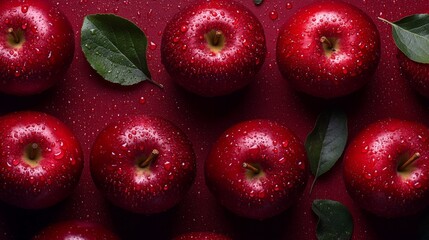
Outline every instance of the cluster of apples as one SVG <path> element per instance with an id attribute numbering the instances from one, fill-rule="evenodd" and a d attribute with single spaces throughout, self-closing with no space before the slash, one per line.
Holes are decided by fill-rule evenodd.
<path id="1" fill-rule="evenodd" d="M 100 132 L 91 150 L 90 169 L 95 185 L 110 202 L 129 211 L 146 214 L 163 212 L 175 206 L 186 194 L 196 176 L 196 158 L 191 144 L 185 134 L 171 122 L 158 117 L 132 116 L 110 124 Z M 265 35 L 262 26 L 249 9 L 233 1 L 214 0 L 198 2 L 181 11 L 167 24 L 162 41 L 162 61 L 173 80 L 186 89 L 201 96 L 219 96 L 229 94 L 248 85 L 262 66 L 266 55 Z M 241 216 L 257 219 L 266 219 L 279 214 L 291 206 L 302 194 L 308 178 L 308 164 L 303 144 L 289 129 L 273 121 L 261 119 L 238 123 L 223 133 L 213 147 L 205 163 L 205 175 L 208 188 L 224 207 Z M 361 88 L 376 70 L 380 55 L 380 43 L 378 31 L 369 17 L 359 9 L 340 1 L 325 1 L 313 4 L 299 11 L 287 22 L 279 33 L 277 44 L 277 62 L 283 76 L 298 90 L 317 97 L 333 98 L 349 94 Z M 416 213 L 429 205 L 429 189 L 428 182 L 429 130 L 421 124 L 389 119 L 371 125 L 352 141 L 345 155 L 344 177 L 348 192 L 362 208 L 381 216 L 393 217 Z M 39 112 L 17 112 L 0 117 L 0 201 L 19 207 L 30 209 L 48 208 L 69 196 L 77 185 L 84 166 L 83 154 L 78 141 L 66 125 L 54 117 Z M 0 91 L 8 94 L 25 95 L 40 93 L 50 87 L 67 71 L 74 55 L 74 35 L 69 22 L 58 9 L 45 1 L 28 0 L 23 2 L 13 1 L 0 1 L 0 22 L 5 23 L 3 39 L 0 43 Z M 99 236 L 99 226 L 80 222 L 71 222 L 41 233 L 36 239 L 53 239 L 51 234 L 62 232 L 84 232 Z M 212 233 L 196 233 L 179 239 L 229 239 Z M 427 64 L 417 66 L 402 56 L 400 60 L 405 69 L 416 67 L 428 68 Z M 104 239 L 117 239 L 113 235 Z"/>

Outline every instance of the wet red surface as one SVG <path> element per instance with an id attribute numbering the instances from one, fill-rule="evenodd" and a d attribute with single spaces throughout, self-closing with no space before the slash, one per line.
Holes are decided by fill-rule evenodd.
<path id="1" fill-rule="evenodd" d="M 304 195 L 296 205 L 278 217 L 264 221 L 248 220 L 236 217 L 218 205 L 204 184 L 203 165 L 212 144 L 222 132 L 237 122 L 257 118 L 266 118 L 278 121 L 291 129 L 303 141 L 311 129 L 320 111 L 331 106 L 338 106 L 345 110 L 349 118 L 349 132 L 351 139 L 370 122 L 387 117 L 393 117 L 419 121 L 429 126 L 428 100 L 416 94 L 401 76 L 396 58 L 397 51 L 392 39 L 389 26 L 376 19 L 381 17 L 394 21 L 403 16 L 429 9 L 429 1 L 383 0 L 379 1 L 361 0 L 349 1 L 367 13 L 375 21 L 381 37 L 381 60 L 375 75 L 364 89 L 348 97 L 327 101 L 321 100 L 296 93 L 281 76 L 275 61 L 275 45 L 279 27 L 297 10 L 312 1 L 266 1 L 260 6 L 255 6 L 251 0 L 241 0 L 262 22 L 266 34 L 268 54 L 265 62 L 255 81 L 248 87 L 234 95 L 218 98 L 203 98 L 190 94 L 173 84 L 160 61 L 160 47 L 161 37 L 166 23 L 173 15 L 193 1 L 139 0 L 86 0 L 64 1 L 52 1 L 59 6 L 71 21 L 76 37 L 76 47 L 75 58 L 67 75 L 55 88 L 35 97 L 20 98 L 0 95 L 1 114 L 18 110 L 31 109 L 49 113 L 59 118 L 72 128 L 80 141 L 85 153 L 85 167 L 79 186 L 71 197 L 53 208 L 39 211 L 20 210 L 0 204 L 0 239 L 27 239 L 42 228 L 55 222 L 73 219 L 81 219 L 99 222 L 110 228 L 125 239 L 167 239 L 178 234 L 191 231 L 214 231 L 227 234 L 238 239 L 314 239 L 317 220 L 311 211 L 311 200 L 325 198 L 340 201 L 351 209 L 355 227 L 353 239 L 416 239 L 422 216 L 393 220 L 380 219 L 358 209 L 346 193 L 341 170 L 342 160 L 327 174 L 320 178 L 312 194 L 308 194 L 311 178 Z M 145 114 L 164 117 L 175 123 L 190 137 L 197 157 L 197 178 L 191 190 L 179 206 L 163 214 L 151 216 L 131 214 L 112 206 L 106 202 L 95 188 L 89 173 L 89 151 L 96 136 L 105 125 L 123 116 Z M 143 83 L 129 87 L 119 87 L 102 80 L 86 61 L 80 47 L 80 29 L 85 15 L 93 13 L 114 13 L 132 20 L 143 29 L 149 38 L 148 60 L 153 79 L 165 85 L 164 91 L 148 83 Z"/>

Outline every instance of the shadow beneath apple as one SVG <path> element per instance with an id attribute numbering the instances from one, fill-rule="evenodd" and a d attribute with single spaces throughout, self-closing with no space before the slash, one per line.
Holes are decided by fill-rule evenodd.
<path id="1" fill-rule="evenodd" d="M 176 84 L 174 84 L 174 94 L 178 94 L 177 99 L 183 101 L 183 105 L 186 106 L 188 112 L 193 115 L 193 117 L 200 121 L 209 122 L 216 122 L 217 120 L 226 116 L 236 115 L 240 110 L 245 108 L 246 99 L 250 97 L 249 94 L 249 86 L 248 86 L 233 93 L 224 96 L 212 97 L 203 97 L 190 92 L 184 89 Z"/>
<path id="2" fill-rule="evenodd" d="M 107 203 L 107 208 L 111 216 L 111 218 L 114 227 L 113 232 L 117 233 L 123 239 L 131 240 L 148 239 L 167 239 L 171 236 L 171 232 L 172 220 L 176 213 L 176 207 L 167 211 L 163 213 L 148 215 L 134 213 L 124 210 L 109 203 Z"/>
<path id="3" fill-rule="evenodd" d="M 12 233 L 12 236 L 7 236 L 6 240 L 7 239 L 30 239 L 39 232 L 53 223 L 60 221 L 67 220 L 69 219 L 62 219 L 64 213 L 70 205 L 69 199 L 66 200 L 46 209 L 32 210 L 24 209 L 9 205 L 5 203 L 1 202 L 0 205 L 0 212 L 2 213 L 0 216 L 0 223 L 5 224 L 0 226 L 0 232 L 5 232 Z"/>
<path id="4" fill-rule="evenodd" d="M 281 214 L 268 219 L 260 220 L 251 219 L 240 217 L 225 209 L 225 224 L 230 224 L 236 235 L 230 236 L 234 239 L 258 240 L 263 239 L 277 240 L 275 239 L 287 239 L 290 237 L 282 235 L 291 231 L 298 231 L 298 229 L 290 229 L 291 224 L 297 214 L 293 212 L 297 211 L 292 206 L 291 208 L 282 213 Z"/>
<path id="5" fill-rule="evenodd" d="M 422 217 L 421 215 L 390 219 L 386 218 L 379 217 L 372 214 L 363 210 L 362 214 L 368 227 L 372 229 L 368 231 L 375 233 L 376 239 L 428 239 L 426 238 L 421 238 L 419 229 L 421 222 Z M 428 232 L 429 228 L 424 231 Z M 429 225 L 429 220 L 426 224 Z"/>
<path id="6" fill-rule="evenodd" d="M 28 110 L 41 111 L 40 106 L 44 106 L 51 102 L 53 98 L 55 91 L 51 88 L 39 94 L 30 96 L 17 96 L 2 94 L 0 94 L 0 103 L 1 101 L 0 115 L 4 115 L 4 114 L 12 112 Z"/>

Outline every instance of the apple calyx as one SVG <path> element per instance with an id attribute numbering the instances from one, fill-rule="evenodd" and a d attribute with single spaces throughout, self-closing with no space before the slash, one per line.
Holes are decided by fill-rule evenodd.
<path id="1" fill-rule="evenodd" d="M 160 152 L 156 149 L 153 149 L 149 156 L 147 158 L 143 158 L 143 159 L 139 161 L 138 166 L 141 168 L 147 168 L 153 161 L 154 160 L 158 157 L 159 153 Z"/>
<path id="2" fill-rule="evenodd" d="M 320 41 L 322 44 L 322 46 L 326 56 L 329 57 L 335 52 L 338 51 L 339 47 L 338 40 L 334 38 L 328 38 L 324 36 L 323 35 L 320 39 Z"/>
<path id="3" fill-rule="evenodd" d="M 9 28 L 8 31 L 8 36 L 7 40 L 10 46 L 14 47 L 15 48 L 20 48 L 23 44 L 25 41 L 24 35 L 23 31 L 19 29 L 18 30 L 12 29 L 14 28 Z"/>
<path id="4" fill-rule="evenodd" d="M 225 37 L 222 31 L 213 29 L 211 31 L 204 35 L 205 39 L 207 42 L 209 48 L 212 52 L 217 53 L 221 51 L 225 45 Z"/>
<path id="5" fill-rule="evenodd" d="M 409 166 L 415 161 L 419 158 L 420 158 L 420 153 L 417 152 L 415 153 L 406 161 L 398 167 L 398 171 L 403 172 L 404 170 L 405 172 L 408 166 Z"/>

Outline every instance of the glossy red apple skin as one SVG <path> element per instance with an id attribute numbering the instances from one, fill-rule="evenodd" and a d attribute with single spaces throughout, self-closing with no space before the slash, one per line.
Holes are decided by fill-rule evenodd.
<path id="1" fill-rule="evenodd" d="M 33 240 L 90 240 L 118 240 L 121 239 L 109 230 L 101 225 L 96 223 L 83 221 L 73 220 L 54 224 L 44 229 L 39 233 L 33 237 Z"/>
<path id="2" fill-rule="evenodd" d="M 344 179 L 348 192 L 358 205 L 370 212 L 383 217 L 398 217 L 415 214 L 422 210 L 429 205 L 429 147 L 428 143 L 429 131 L 427 127 L 419 123 L 395 119 L 387 119 L 372 124 L 362 131 L 358 135 L 349 145 L 345 154 L 344 165 Z M 404 171 L 398 171 L 398 167 L 415 153 L 419 153 L 421 157 L 416 160 Z"/>
<path id="3" fill-rule="evenodd" d="M 265 37 L 262 25 L 250 10 L 235 1 L 204 1 L 200 0 L 180 12 L 169 21 L 164 31 L 161 49 L 162 62 L 173 80 L 189 91 L 205 97 L 226 95 L 242 88 L 250 83 L 262 66 L 266 55 L 266 48 Z M 214 29 L 222 32 L 225 40 L 225 46 L 217 53 L 210 49 L 205 35 Z"/>
<path id="4" fill-rule="evenodd" d="M 28 0 L 24 1 L 10 0 L 1 0 L 0 5 L 0 44 L 0 92 L 15 95 L 30 95 L 39 93 L 47 89 L 52 86 L 63 77 L 72 61 L 74 52 L 74 34 L 71 25 L 63 13 L 60 12 L 57 7 L 47 0 Z M 12 46 L 9 42 L 11 35 L 7 33 L 9 29 L 21 32 L 25 40 L 20 46 Z"/>
<path id="5" fill-rule="evenodd" d="M 38 112 L 17 112 L 0 117 L 0 154 L 0 200 L 15 206 L 28 209 L 38 209 L 50 207 L 64 199 L 72 193 L 79 181 L 82 171 L 84 163 L 82 150 L 76 138 L 66 125 L 56 118 L 47 114 Z M 40 152 L 40 156 L 36 161 L 28 158 L 28 153 L 25 149 L 34 143 L 38 145 Z"/>
<path id="6" fill-rule="evenodd" d="M 284 78 L 297 90 L 313 96 L 324 98 L 333 98 L 347 95 L 361 88 L 369 81 L 376 70 L 380 56 L 380 42 L 378 30 L 371 19 L 362 11 L 352 5 L 338 1 L 318 1 L 300 10 L 285 23 L 280 31 L 277 43 L 277 63 Z M 321 41 L 322 37 L 338 40 L 338 44 L 330 55 L 325 52 L 324 45 Z"/>
<path id="7" fill-rule="evenodd" d="M 207 185 L 221 205 L 240 216 L 256 219 L 265 219 L 279 214 L 291 206 L 301 195 L 307 182 L 308 174 L 306 155 L 302 142 L 287 128 L 273 121 L 267 120 L 251 120 L 236 124 L 221 135 L 212 148 L 205 165 L 205 175 Z M 251 164 L 259 167 L 263 175 L 254 175 L 248 170 L 243 167 L 243 163 Z"/>
<path id="8" fill-rule="evenodd" d="M 401 71 L 403 75 L 408 81 L 413 88 L 422 95 L 429 98 L 429 64 L 425 64 L 416 62 L 408 58 L 405 54 L 398 50 L 397 58 Z"/>
<path id="9" fill-rule="evenodd" d="M 233 239 L 227 236 L 215 233 L 209 232 L 191 232 L 189 233 L 183 234 L 172 239 L 175 240 L 231 240 Z"/>
<path id="10" fill-rule="evenodd" d="M 92 177 L 96 185 L 103 195 L 115 205 L 131 212 L 150 214 L 166 211 L 174 206 L 184 197 L 191 186 L 196 174 L 196 160 L 191 144 L 183 132 L 170 122 L 158 117 L 150 117 L 141 115 L 126 118 L 111 124 L 101 131 L 94 144 L 91 151 L 90 168 Z M 146 169 L 138 166 L 139 162 L 149 156 L 154 149 L 158 150 L 159 154 Z"/>

